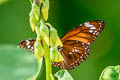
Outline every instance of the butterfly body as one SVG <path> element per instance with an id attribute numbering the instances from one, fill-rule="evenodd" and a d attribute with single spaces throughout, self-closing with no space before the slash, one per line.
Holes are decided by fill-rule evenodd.
<path id="1" fill-rule="evenodd" d="M 99 20 L 92 20 L 94 21 L 85 22 L 85 23 L 78 26 L 79 27 L 74 28 L 65 34 L 61 39 L 62 43 L 63 43 L 63 47 L 58 47 L 58 49 L 63 57 L 64 59 L 64 61 L 60 62 L 52 62 L 53 66 L 55 66 L 59 68 L 63 68 L 69 70 L 70 70 L 76 67 L 77 66 L 79 66 L 81 62 L 82 62 L 86 59 L 89 54 L 90 50 L 90 46 L 101 32 L 102 31 L 103 31 L 105 23 L 103 22 L 105 21 Z M 35 50 L 34 49 L 33 44 L 34 46 L 35 40 L 25 40 L 23 41 L 19 44 L 20 46 L 20 47 L 28 49 L 31 51 Z"/>

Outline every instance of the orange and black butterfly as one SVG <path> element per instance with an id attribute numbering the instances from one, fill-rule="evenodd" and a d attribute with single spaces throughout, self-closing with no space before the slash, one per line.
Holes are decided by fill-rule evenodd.
<path id="1" fill-rule="evenodd" d="M 103 31 L 105 23 L 103 22 L 105 21 L 99 20 L 92 20 L 94 21 L 85 22 L 84 24 L 80 24 L 79 26 L 74 28 L 64 35 L 61 39 L 62 43 L 63 43 L 63 47 L 58 47 L 58 49 L 63 57 L 64 59 L 64 61 L 60 62 L 52 62 L 52 65 L 57 67 L 59 68 L 63 68 L 69 70 L 74 68 L 78 66 L 82 62 L 86 59 L 90 52 L 90 45 L 92 44 L 99 34 L 100 33 Z M 24 48 L 29 49 L 29 50 L 34 52 L 34 46 L 33 48 L 35 41 L 36 40 L 25 40 L 19 43 L 19 44 L 21 48 Z"/>

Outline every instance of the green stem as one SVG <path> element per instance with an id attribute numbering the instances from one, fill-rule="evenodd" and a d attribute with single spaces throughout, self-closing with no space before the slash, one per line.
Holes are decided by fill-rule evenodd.
<path id="1" fill-rule="evenodd" d="M 44 52 L 45 50 L 44 54 L 45 52 L 45 57 L 46 69 L 46 80 L 51 80 L 52 70 L 51 62 L 50 57 L 50 56 L 49 52 L 50 54 L 49 47 L 45 41 L 46 40 L 43 40 Z"/>
<path id="2" fill-rule="evenodd" d="M 52 67 L 50 57 L 50 53 L 49 44 L 47 44 L 44 38 L 44 36 L 41 36 L 43 43 L 43 45 L 45 57 L 46 71 L 46 80 L 53 80 L 52 73 Z M 45 25 L 45 23 L 43 15 L 41 15 L 39 16 L 40 20 L 40 25 L 42 25 L 40 26 Z M 42 0 L 34 0 L 36 3 L 37 4 L 40 6 L 40 3 L 43 3 L 39 1 L 44 1 Z M 39 31 L 37 27 L 36 30 L 37 28 L 36 33 L 38 33 L 37 35 L 39 38 L 40 34 L 39 36 Z M 46 0 L 44 2 L 49 2 L 49 0 L 46 1 Z M 45 5 L 46 3 L 43 4 Z M 48 3 L 47 5 L 49 5 Z M 41 8 L 40 7 L 40 9 L 41 9 Z M 38 39 L 38 38 L 37 37 L 37 39 Z"/>
<path id="3" fill-rule="evenodd" d="M 46 71 L 46 80 L 51 80 L 52 70 L 51 62 L 50 57 L 50 53 L 49 44 L 47 44 L 44 38 L 44 36 L 42 36 L 43 45 L 44 49 L 45 57 Z M 45 25 L 44 19 L 42 17 L 40 21 L 41 23 L 41 25 Z"/>

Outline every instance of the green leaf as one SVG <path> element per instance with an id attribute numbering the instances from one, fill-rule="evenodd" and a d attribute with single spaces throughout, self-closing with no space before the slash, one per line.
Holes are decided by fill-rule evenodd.
<path id="1" fill-rule="evenodd" d="M 115 70 L 118 72 L 116 73 L 120 73 L 120 65 L 119 65 L 115 67 Z"/>
<path id="2" fill-rule="evenodd" d="M 51 61 L 55 62 L 59 62 L 64 61 L 64 60 L 61 54 L 58 50 L 57 47 L 53 46 L 51 46 L 50 51 L 50 57 Z"/>
<path id="3" fill-rule="evenodd" d="M 105 68 L 102 73 L 99 80 L 120 80 L 120 66 L 110 66 L 106 68 Z"/>
<path id="4" fill-rule="evenodd" d="M 55 72 L 55 76 L 59 79 L 57 80 L 74 80 L 67 70 L 63 69 L 64 70 L 61 70 L 56 73 Z"/>
<path id="5" fill-rule="evenodd" d="M 0 80 L 26 80 L 30 77 L 34 76 L 38 71 L 38 64 L 36 60 L 32 54 L 28 52 L 21 49 L 16 48 L 15 46 L 6 45 L 4 46 L 0 46 Z"/>
<path id="6" fill-rule="evenodd" d="M 28 79 L 29 80 L 38 80 L 39 76 L 41 79 L 44 79 L 45 76 L 41 76 L 41 72 L 43 75 L 44 73 L 42 73 L 43 70 L 43 65 L 44 67 L 43 62 L 43 57 L 38 61 L 39 65 L 39 68 L 37 74 L 36 74 Z"/>
<path id="7" fill-rule="evenodd" d="M 0 0 L 0 5 L 5 3 L 11 0 Z"/>
<path id="8" fill-rule="evenodd" d="M 36 80 L 46 80 L 46 76 L 44 75 L 46 75 L 46 71 L 45 66 L 46 68 L 45 63 L 45 59 L 44 58 L 42 59 L 41 68 L 37 77 Z"/>
<path id="9" fill-rule="evenodd" d="M 117 72 L 118 74 L 119 72 L 119 75 L 118 80 L 120 80 L 120 69 L 120 65 L 119 65 L 115 67 L 115 69 Z"/>

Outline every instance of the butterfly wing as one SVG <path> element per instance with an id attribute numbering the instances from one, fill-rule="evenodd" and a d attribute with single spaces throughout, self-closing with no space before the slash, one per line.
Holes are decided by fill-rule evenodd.
<path id="1" fill-rule="evenodd" d="M 73 29 L 67 33 L 61 38 L 63 45 L 64 46 L 60 48 L 59 46 L 59 51 L 60 51 L 64 59 L 64 61 L 62 62 L 57 62 L 59 63 L 53 62 L 52 64 L 57 67 L 62 68 L 64 68 L 68 70 L 72 69 L 79 65 L 80 63 L 86 59 L 89 54 L 90 49 L 89 48 L 91 43 L 93 43 L 93 42 L 99 34 L 104 28 L 104 21 L 99 20 L 95 20 L 93 21 L 85 22 L 85 23 L 80 25 L 77 27 Z"/>
<path id="2" fill-rule="evenodd" d="M 64 61 L 60 62 L 52 62 L 53 66 L 55 66 L 59 68 L 63 68 L 69 70 L 74 68 L 79 65 L 80 65 L 80 63 L 86 59 L 89 54 L 90 49 L 89 48 L 91 43 L 93 43 L 93 42 L 99 34 L 104 28 L 104 21 L 98 20 L 93 20 L 95 21 L 84 22 L 86 23 L 82 24 L 75 28 L 71 30 L 67 33 L 61 38 L 63 45 L 63 47 L 58 47 L 58 49 L 63 57 L 64 59 Z M 34 50 L 34 46 L 35 40 L 31 39 L 33 40 L 25 40 L 19 43 L 20 47 L 23 48 L 27 49 L 33 52 Z"/>
<path id="3" fill-rule="evenodd" d="M 34 39 L 30 39 L 28 40 L 24 40 L 19 43 L 20 48 L 23 48 L 29 50 L 30 52 L 34 52 L 34 46 L 35 40 Z"/>
<path id="4" fill-rule="evenodd" d="M 72 69 L 79 65 L 80 65 L 81 62 L 84 61 L 89 54 L 89 46 L 79 41 L 72 40 L 68 40 L 64 42 L 64 45 L 61 49 L 60 47 L 59 50 L 61 53 L 64 59 L 64 61 L 62 62 L 53 62 L 52 64 L 57 67 L 60 68 L 64 68 L 68 70 Z"/>
<path id="5" fill-rule="evenodd" d="M 104 28 L 105 23 L 104 22 L 104 21 L 99 20 L 95 20 L 93 21 L 86 22 L 83 24 L 81 24 L 77 27 L 73 29 L 63 36 L 61 40 L 62 40 L 62 42 L 66 41 L 67 40 L 74 40 L 86 43 L 87 44 L 89 44 L 93 42 L 99 34 Z"/>

